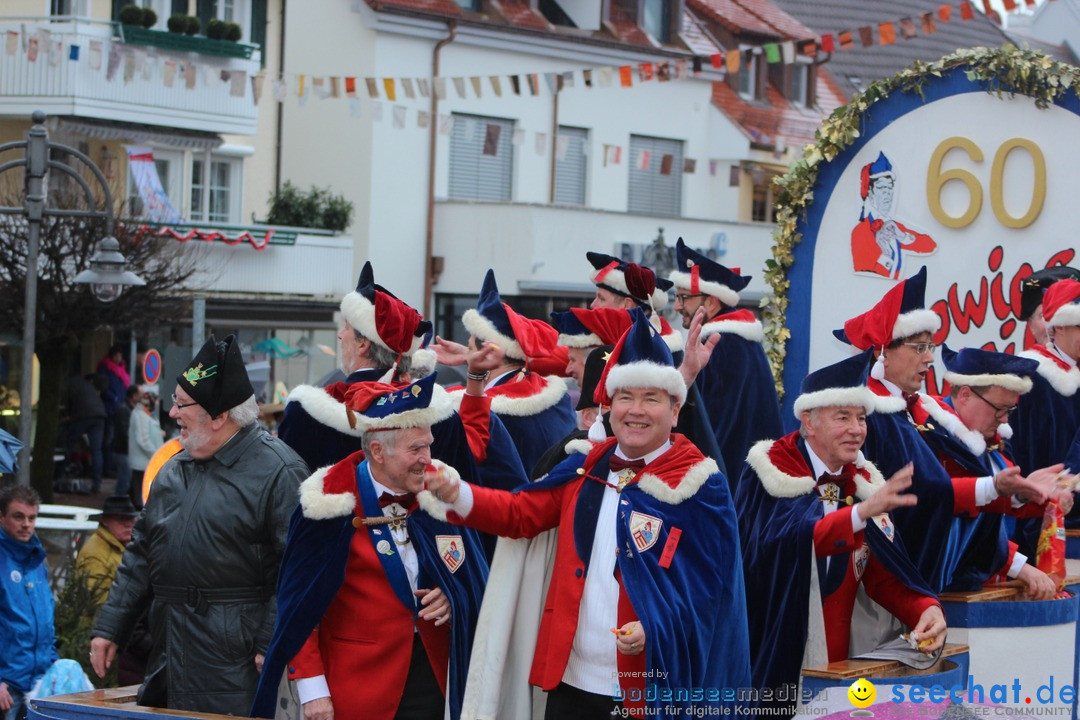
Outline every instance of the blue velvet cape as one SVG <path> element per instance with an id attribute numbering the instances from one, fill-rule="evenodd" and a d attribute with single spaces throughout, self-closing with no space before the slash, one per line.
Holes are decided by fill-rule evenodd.
<path id="1" fill-rule="evenodd" d="M 299 505 L 293 514 L 279 576 L 277 592 L 277 620 L 250 715 L 254 717 L 274 718 L 279 681 L 288 663 L 295 657 L 323 616 L 343 583 L 353 535 L 353 513 L 323 520 L 305 518 Z M 419 567 L 418 586 L 441 588 L 451 603 L 451 644 L 447 692 L 452 720 L 459 718 L 475 628 L 488 572 L 488 566 L 476 531 L 452 525 L 419 510 L 409 514 L 406 527 L 417 554 Z M 417 615 L 422 607 L 413 595 L 399 556 L 389 557 L 380 553 L 378 557 L 398 598 Z M 356 486 L 364 517 L 382 516 L 366 464 L 357 453 L 344 461 L 356 464 Z M 466 548 L 464 563 L 452 574 L 441 559 L 435 539 L 435 535 L 460 535 Z M 372 544 L 380 539 L 372 534 Z M 368 533 L 377 528 L 368 526 Z"/>
<path id="2" fill-rule="evenodd" d="M 689 717 L 688 708 L 731 706 L 738 690 L 725 694 L 723 690 L 749 687 L 750 675 L 743 574 L 736 517 L 727 482 L 722 473 L 713 472 L 693 495 L 673 505 L 643 491 L 640 483 L 629 484 L 620 495 L 617 527 L 618 566 L 624 589 L 644 629 L 646 638 L 645 668 L 654 673 L 647 682 L 655 685 L 656 699 L 649 701 L 650 708 L 681 708 L 679 717 Z M 575 549 L 588 570 L 598 515 L 605 487 L 604 482 L 585 480 L 577 497 L 574 520 Z M 590 453 L 591 465 L 581 453 L 573 453 L 542 480 L 520 488 L 521 492 L 542 491 L 579 479 L 578 469 L 584 467 L 589 477 L 607 478 L 614 439 L 604 444 L 607 453 Z M 644 553 L 635 552 L 630 530 L 630 516 L 635 511 L 662 519 L 658 540 Z M 669 569 L 658 565 L 672 528 L 680 528 L 682 534 Z M 670 451 L 650 464 L 646 471 L 673 482 L 681 478 L 664 472 L 664 460 Z M 691 693 L 690 700 L 675 701 L 676 692 L 684 689 Z"/>
<path id="3" fill-rule="evenodd" d="M 795 711 L 797 691 L 808 634 L 811 561 L 815 556 L 813 537 L 815 523 L 824 516 L 823 507 L 815 490 L 795 497 L 775 497 L 766 490 L 755 470 L 746 464 L 737 489 L 736 502 L 743 550 L 753 686 L 759 690 L 757 705 L 781 716 L 791 716 Z M 935 595 L 909 559 L 898 530 L 891 543 L 874 522 L 869 522 L 864 532 L 864 538 L 876 560 L 909 588 L 929 596 Z M 830 556 L 827 572 L 825 558 L 817 558 L 819 585 L 824 599 L 843 583 L 850 560 L 850 551 Z M 783 444 L 791 465 L 780 469 L 793 477 L 814 478 L 803 440 L 794 432 L 772 445 Z M 803 475 L 793 475 L 796 465 Z"/>
<path id="4" fill-rule="evenodd" d="M 517 451 L 522 466 L 531 472 L 541 458 L 550 447 L 577 427 L 577 419 L 569 395 L 564 395 L 557 403 L 533 415 L 517 416 L 504 413 L 500 418 Z M 496 387 L 514 381 L 517 373 L 508 373 L 496 383 Z M 497 487 L 501 489 L 512 489 L 517 486 L 496 485 L 484 483 L 489 487 Z M 522 477 L 527 475 L 522 470 Z"/>

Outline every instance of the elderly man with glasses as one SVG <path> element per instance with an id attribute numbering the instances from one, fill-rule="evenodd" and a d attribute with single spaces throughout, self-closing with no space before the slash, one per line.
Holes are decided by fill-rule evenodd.
<path id="1" fill-rule="evenodd" d="M 1051 599 L 1058 588 L 1051 578 L 1028 562 L 1029 558 L 1008 540 L 1001 513 L 1026 518 L 1043 516 L 1045 505 L 1000 491 L 1017 471 L 1006 441 L 1013 435 L 1007 419 L 1021 397 L 1032 389 L 1032 378 L 1038 371 L 1037 361 L 1008 354 L 970 348 L 955 352 L 942 345 L 942 358 L 946 369 L 945 380 L 951 384 L 950 395 L 942 398 L 930 398 L 945 414 L 946 422 L 926 423 L 919 430 L 952 478 L 979 476 L 976 501 L 981 513 L 975 517 L 954 519 L 954 527 L 971 538 L 954 574 L 951 590 L 973 590 L 987 583 L 1009 579 L 1020 579 L 1031 599 Z M 1062 464 L 1033 471 L 1028 479 L 1042 483 L 1066 511 L 1072 506 L 1072 494 L 1054 486 Z"/>

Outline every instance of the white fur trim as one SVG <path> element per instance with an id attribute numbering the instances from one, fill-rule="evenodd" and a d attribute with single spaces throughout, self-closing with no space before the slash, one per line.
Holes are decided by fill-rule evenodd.
<path id="1" fill-rule="evenodd" d="M 411 376 L 415 378 L 422 378 L 426 377 L 435 371 L 437 363 L 437 356 L 435 352 L 429 349 L 424 348 L 417 350 L 411 354 L 410 360 Z"/>
<path id="2" fill-rule="evenodd" d="M 1068 371 L 1062 369 L 1051 359 L 1034 351 L 1023 351 L 1018 356 L 1034 359 L 1039 362 L 1038 373 L 1060 394 L 1067 397 L 1072 397 L 1080 386 L 1080 369 L 1073 365 Z"/>
<path id="3" fill-rule="evenodd" d="M 708 479 L 711 475 L 720 472 L 716 462 L 710 458 L 706 458 L 690 467 L 677 486 L 673 488 L 658 477 L 649 473 L 643 473 L 637 484 L 643 492 L 660 501 L 669 504 L 676 505 L 693 496 Z"/>
<path id="4" fill-rule="evenodd" d="M 885 396 L 874 394 L 873 404 L 875 412 L 883 414 L 888 414 L 906 411 L 907 407 L 906 401 L 902 398 L 896 397 L 891 395 Z"/>
<path id="5" fill-rule="evenodd" d="M 291 391 L 287 400 L 287 404 L 298 404 L 315 420 L 321 424 L 341 433 L 358 437 L 363 433 L 360 427 L 352 428 L 349 424 L 345 405 L 328 394 L 324 389 L 308 385 L 299 385 Z"/>
<path id="6" fill-rule="evenodd" d="M 1028 378 L 1012 374 L 992 374 L 964 375 L 949 371 L 945 373 L 944 379 L 953 385 L 978 387 L 999 386 L 1014 392 L 1025 394 L 1032 389 L 1032 381 Z"/>
<path id="7" fill-rule="evenodd" d="M 1058 309 L 1050 320 L 1045 323 L 1047 328 L 1051 327 L 1072 326 L 1080 325 L 1080 304 L 1073 302 L 1063 305 Z"/>
<path id="8" fill-rule="evenodd" d="M 914 336 L 926 332 L 934 333 L 940 329 L 941 322 L 939 316 L 934 311 L 926 309 L 917 309 L 898 316 L 893 326 L 892 339 L 895 340 Z"/>
<path id="9" fill-rule="evenodd" d="M 340 309 L 344 317 L 352 327 L 366 338 L 393 352 L 397 352 L 387 346 L 377 332 L 374 306 L 362 295 L 354 290 L 344 296 L 341 302 Z M 410 347 L 406 354 L 411 354 L 420 348 L 422 341 L 422 337 L 414 337 L 410 340 Z"/>
<path id="10" fill-rule="evenodd" d="M 733 307 L 737 306 L 740 300 L 739 294 L 727 286 L 717 282 L 699 279 L 698 286 L 700 293 L 706 294 L 719 298 L 726 306 Z M 678 289 L 691 290 L 692 277 L 690 273 L 678 271 L 672 271 L 668 276 Z"/>
<path id="11" fill-rule="evenodd" d="M 666 307 L 670 300 L 669 296 L 667 291 L 657 287 L 651 297 L 650 302 L 653 309 L 657 312 L 661 312 Z"/>
<path id="12" fill-rule="evenodd" d="M 573 335 L 560 333 L 558 337 L 558 344 L 570 348 L 588 348 L 597 347 L 603 344 L 599 336 L 594 333 L 582 335 Z"/>
<path id="13" fill-rule="evenodd" d="M 866 386 L 859 387 L 833 388 L 802 394 L 796 399 L 793 409 L 795 418 L 799 419 L 803 412 L 818 408 L 829 407 L 850 407 L 859 406 L 865 408 L 868 414 L 872 413 L 875 408 L 875 396 Z"/>
<path id="14" fill-rule="evenodd" d="M 578 453 L 588 455 L 588 453 L 592 451 L 594 444 L 588 440 L 579 438 L 570 441 L 563 447 L 567 455 Z"/>
<path id="15" fill-rule="evenodd" d="M 764 339 L 763 327 L 759 321 L 748 322 L 729 320 L 717 320 L 703 324 L 699 338 L 703 341 L 713 334 L 722 333 L 737 335 L 749 341 L 760 342 Z"/>
<path id="16" fill-rule="evenodd" d="M 986 450 L 986 442 L 982 434 L 968 428 L 958 416 L 948 412 L 933 398 L 921 394 L 919 400 L 920 404 L 937 423 L 963 444 L 976 456 L 982 456 Z"/>
<path id="17" fill-rule="evenodd" d="M 605 384 L 605 388 L 609 396 L 614 394 L 620 388 L 658 388 L 666 391 L 677 399 L 680 403 L 684 403 L 686 398 L 686 384 L 681 374 L 673 367 L 648 361 L 641 361 L 613 367 L 608 374 Z"/>
<path id="18" fill-rule="evenodd" d="M 453 414 L 455 409 L 446 390 L 437 384 L 433 388 L 432 396 L 428 407 L 393 414 L 383 418 L 368 418 L 359 413 L 355 413 L 360 432 L 377 429 L 399 429 L 430 426 L 448 418 Z"/>
<path id="19" fill-rule="evenodd" d="M 324 493 L 324 480 L 332 466 L 327 466 L 316 471 L 300 484 L 300 503 L 304 517 L 315 520 L 331 519 L 344 516 L 353 512 L 357 502 L 354 494 L 350 492 L 329 495 Z"/>
<path id="20" fill-rule="evenodd" d="M 757 475 L 768 495 L 779 498 L 796 498 L 811 492 L 817 484 L 815 478 L 809 476 L 795 477 L 781 471 L 769 457 L 769 452 L 776 441 L 763 440 L 754 444 L 748 454 L 746 461 Z M 857 468 L 865 470 L 870 475 L 869 480 L 855 474 L 856 496 L 861 500 L 865 500 L 883 486 L 885 481 L 879 470 L 859 452 L 855 464 Z"/>
<path id="21" fill-rule="evenodd" d="M 661 335 L 661 339 L 672 353 L 681 352 L 684 350 L 685 343 L 682 334 L 676 330 L 672 330 L 671 334 L 665 335 Z"/>
<path id="22" fill-rule="evenodd" d="M 448 505 L 439 500 L 429 491 L 425 489 L 417 493 L 417 501 L 419 508 L 435 519 L 443 521 L 447 521 L 446 510 Z M 431 463 L 434 467 L 443 471 L 444 475 L 459 483 L 461 482 L 460 474 L 455 468 L 438 459 L 432 458 Z"/>
<path id="23" fill-rule="evenodd" d="M 516 340 L 500 333 L 493 323 L 474 309 L 469 309 L 463 314 L 462 319 L 463 324 L 470 334 L 482 342 L 494 342 L 500 346 L 507 357 L 522 360 L 526 359 L 524 351 Z"/>
<path id="24" fill-rule="evenodd" d="M 540 393 L 527 397 L 493 396 L 491 400 L 491 411 L 503 415 L 527 417 L 538 414 L 558 404 L 567 393 L 567 388 L 564 380 L 556 376 L 544 376 L 545 386 Z"/>
<path id="25" fill-rule="evenodd" d="M 757 475 L 767 493 L 773 497 L 784 498 L 795 498 L 809 493 L 816 485 L 816 480 L 810 476 L 800 477 L 794 477 L 779 470 L 773 463 L 769 457 L 769 452 L 775 441 L 769 440 L 761 440 L 754 444 L 748 453 L 746 461 Z"/>
<path id="26" fill-rule="evenodd" d="M 1001 438 L 1006 439 L 1011 439 L 1013 435 L 1013 430 L 1008 423 L 1003 423 L 998 426 L 998 433 Z"/>

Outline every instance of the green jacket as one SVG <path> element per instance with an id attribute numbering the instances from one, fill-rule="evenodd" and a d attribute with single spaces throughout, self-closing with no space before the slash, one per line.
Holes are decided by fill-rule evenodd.
<path id="1" fill-rule="evenodd" d="M 76 569 L 78 573 L 86 576 L 88 584 L 96 593 L 96 603 L 99 607 L 105 602 L 117 570 L 120 565 L 125 546 L 100 524 L 94 533 L 85 543 L 78 554 Z"/>

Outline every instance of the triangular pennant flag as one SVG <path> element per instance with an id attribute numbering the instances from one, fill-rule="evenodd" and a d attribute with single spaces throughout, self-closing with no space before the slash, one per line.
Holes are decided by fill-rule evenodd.
<path id="1" fill-rule="evenodd" d="M 1004 7 L 1007 12 L 1013 12 L 1017 9 L 1017 5 L 1015 0 L 1003 0 Z"/>
<path id="2" fill-rule="evenodd" d="M 462 77 L 453 77 L 452 80 L 455 90 L 457 94 L 460 99 L 464 99 L 466 97 L 465 84 L 465 79 Z"/>
<path id="3" fill-rule="evenodd" d="M 593 70 L 589 69 L 582 70 L 584 83 L 586 87 L 591 89 L 593 86 L 593 80 L 592 76 Z"/>
<path id="4" fill-rule="evenodd" d="M 540 132 L 535 133 L 534 145 L 536 154 L 541 156 L 545 154 L 546 146 L 546 133 Z"/>
<path id="5" fill-rule="evenodd" d="M 321 77 L 314 77 L 312 80 L 312 93 L 324 100 L 329 94 L 325 87 L 325 80 Z M 229 71 L 221 71 L 225 73 Z"/>
<path id="6" fill-rule="evenodd" d="M 767 64 L 773 64 L 781 61 L 781 57 L 778 45 L 775 43 L 767 43 L 762 46 Z"/>
<path id="7" fill-rule="evenodd" d="M 78 61 L 80 54 L 80 46 L 76 44 L 69 45 L 69 60 L 74 61 Z"/>
<path id="8" fill-rule="evenodd" d="M 614 68 L 609 66 L 605 66 L 597 69 L 597 82 L 599 87 L 608 87 L 612 85 L 614 74 Z"/>
<path id="9" fill-rule="evenodd" d="M 136 70 L 136 53 L 132 51 L 124 52 L 124 70 L 123 77 L 125 83 L 130 83 L 134 77 Z"/>
<path id="10" fill-rule="evenodd" d="M 989 0 L 982 0 L 983 4 L 984 12 L 988 17 L 993 17 L 994 12 Z"/>
<path id="11" fill-rule="evenodd" d="M 36 62 L 38 54 L 39 43 L 39 39 L 36 35 L 29 38 L 27 49 L 27 58 L 29 62 Z"/>
<path id="12" fill-rule="evenodd" d="M 742 54 L 739 50 L 729 50 L 726 55 L 726 69 L 728 73 L 733 75 L 739 72 L 741 64 Z"/>
<path id="13" fill-rule="evenodd" d="M 446 99 L 447 95 L 446 78 L 442 77 L 437 77 L 433 79 L 433 88 L 436 99 L 441 100 Z"/>
<path id="14" fill-rule="evenodd" d="M 606 143 L 602 145 L 602 167 L 607 167 L 609 160 L 609 156 L 612 145 Z"/>
<path id="15" fill-rule="evenodd" d="M 574 72 L 572 71 L 567 71 L 562 73 L 560 77 L 564 87 L 575 87 Z"/>
<path id="16" fill-rule="evenodd" d="M 656 77 L 659 82 L 665 82 L 670 81 L 672 72 L 670 63 L 666 62 L 659 62 L 656 67 Z"/>
<path id="17" fill-rule="evenodd" d="M 482 96 L 481 78 L 477 76 L 470 77 L 470 82 L 477 98 L 483 97 Z"/>
<path id="18" fill-rule="evenodd" d="M 654 73 L 653 63 L 649 62 L 643 62 L 638 65 L 639 77 L 639 81 L 650 81 L 653 79 Z"/>
<path id="19" fill-rule="evenodd" d="M 521 128 L 514 128 L 512 136 L 512 143 L 515 147 L 519 147 L 523 145 L 525 140 L 525 130 Z"/>
<path id="20" fill-rule="evenodd" d="M 1038 0 L 1025 0 L 1025 3 L 1029 6 L 1035 6 L 1037 1 Z"/>
<path id="21" fill-rule="evenodd" d="M 644 150 L 640 150 L 635 165 L 638 170 L 647 171 L 649 168 L 651 154 L 650 151 Z"/>
<path id="22" fill-rule="evenodd" d="M 362 116 L 362 110 L 361 103 L 358 96 L 349 97 L 349 103 L 350 113 L 352 117 L 358 118 Z"/>
<path id="23" fill-rule="evenodd" d="M 95 41 L 91 40 L 90 45 L 89 62 L 91 70 L 97 71 L 101 69 L 102 65 L 103 47 L 101 41 Z"/>
<path id="24" fill-rule="evenodd" d="M 17 31 L 10 30 L 6 32 L 5 47 L 5 54 L 11 56 L 15 55 L 18 49 L 19 35 Z M 100 41 L 91 41 L 93 42 L 97 42 L 100 54 Z M 100 56 L 99 59 L 99 63 L 96 69 L 100 68 Z"/>
<path id="25" fill-rule="evenodd" d="M 820 42 L 822 51 L 826 53 L 831 53 L 835 52 L 835 40 L 833 34 L 826 34 L 821 36 Z"/>
<path id="26" fill-rule="evenodd" d="M 915 38 L 917 34 L 916 28 L 913 20 L 909 17 L 900 19 L 899 24 L 901 35 L 905 40 L 909 40 Z"/>
<path id="27" fill-rule="evenodd" d="M 375 100 L 371 102 L 371 112 L 373 121 L 378 122 L 382 122 L 383 116 L 383 101 L 379 100 Z"/>
<path id="28" fill-rule="evenodd" d="M 858 29 L 861 43 L 863 47 L 870 47 L 874 45 L 873 36 L 873 26 L 865 26 Z"/>
<path id="29" fill-rule="evenodd" d="M 555 94 L 558 89 L 556 85 L 556 77 L 554 73 L 545 73 L 544 75 L 545 81 L 551 94 Z"/>
<path id="30" fill-rule="evenodd" d="M 949 22 L 951 17 L 952 11 L 952 6 L 947 4 L 939 6 L 937 13 L 938 15 L 938 19 L 942 22 Z"/>
<path id="31" fill-rule="evenodd" d="M 247 83 L 247 75 L 245 71 L 233 71 L 230 84 L 230 97 L 244 97 L 245 95 Z"/>
<path id="32" fill-rule="evenodd" d="M 527 75 L 527 79 L 531 95 L 535 96 L 539 94 L 539 81 L 538 74 L 534 74 Z"/>
<path id="33" fill-rule="evenodd" d="M 688 61 L 684 59 L 675 61 L 674 65 L 673 74 L 674 79 L 686 79 L 689 74 L 689 70 Z"/>
<path id="34" fill-rule="evenodd" d="M 808 40 L 801 44 L 799 47 L 801 54 L 807 57 L 816 58 L 818 46 L 815 40 Z"/>
<path id="35" fill-rule="evenodd" d="M 373 78 L 365 78 L 365 82 L 368 92 L 370 98 L 375 99 L 379 98 L 379 92 L 376 80 Z"/>
<path id="36" fill-rule="evenodd" d="M 498 144 L 501 132 L 501 126 L 493 123 L 487 123 L 483 145 L 482 154 L 486 156 L 498 156 Z"/>
<path id="37" fill-rule="evenodd" d="M 191 90 L 195 89 L 196 85 L 197 68 L 194 64 L 189 62 L 184 66 L 185 87 L 187 90 Z"/>
<path id="38" fill-rule="evenodd" d="M 393 78 L 383 78 L 383 86 L 387 100 L 392 102 L 396 100 L 395 81 Z"/>
<path id="39" fill-rule="evenodd" d="M 974 9 L 970 2 L 964 0 L 960 5 L 961 20 L 966 21 L 971 21 L 974 17 Z"/>
<path id="40" fill-rule="evenodd" d="M 784 64 L 792 64 L 795 60 L 795 47 L 793 42 L 789 41 L 781 44 L 780 48 L 781 50 L 782 60 Z"/>
<path id="41" fill-rule="evenodd" d="M 879 24 L 879 41 L 882 46 L 890 45 L 895 42 L 895 27 L 892 21 L 884 21 Z"/>
<path id="42" fill-rule="evenodd" d="M 564 86 L 563 76 L 560 74 L 555 74 L 555 92 L 561 92 Z"/>
<path id="43" fill-rule="evenodd" d="M 556 160 L 559 161 L 565 161 L 571 139 L 568 135 L 556 134 L 555 150 Z"/>
<path id="44" fill-rule="evenodd" d="M 392 126 L 396 129 L 402 129 L 405 127 L 407 108 L 401 105 L 394 105 L 392 108 L 393 119 L 392 117 Z"/>
<path id="45" fill-rule="evenodd" d="M 406 98 L 411 99 L 415 98 L 415 93 L 414 89 L 413 80 L 408 78 L 401 79 L 402 88 L 405 94 Z"/>
<path id="46" fill-rule="evenodd" d="M 509 78 L 511 84 L 511 88 L 514 95 L 521 95 L 520 80 L 519 76 L 515 75 L 511 75 Z"/>
<path id="47" fill-rule="evenodd" d="M 493 91 L 496 97 L 501 97 L 502 93 L 500 77 L 498 76 L 490 76 L 489 80 Z"/>
<path id="48" fill-rule="evenodd" d="M 163 79 L 165 87 L 173 87 L 175 79 L 177 67 L 177 63 L 172 60 L 166 60 L 164 67 L 164 74 Z"/>
<path id="49" fill-rule="evenodd" d="M 275 79 L 272 84 L 272 93 L 273 99 L 277 102 L 284 102 L 287 97 L 287 85 L 284 79 Z"/>
<path id="50" fill-rule="evenodd" d="M 252 93 L 253 103 L 257 105 L 262 96 L 263 88 L 265 78 L 265 73 L 258 73 L 258 74 L 251 76 Z"/>
<path id="51" fill-rule="evenodd" d="M 692 71 L 694 75 L 700 74 L 703 70 L 703 64 L 701 56 L 694 56 L 692 60 Z"/>
<path id="52" fill-rule="evenodd" d="M 417 79 L 417 82 L 420 96 L 423 98 L 429 98 L 431 93 L 430 84 L 430 80 L 423 78 Z"/>
<path id="53" fill-rule="evenodd" d="M 683 173 L 688 174 L 694 174 L 696 171 L 696 159 L 690 158 L 685 158 L 683 164 Z"/>
<path id="54" fill-rule="evenodd" d="M 297 96 L 301 98 L 305 96 L 305 75 L 300 74 L 298 79 Z"/>
<path id="55" fill-rule="evenodd" d="M 710 60 L 711 64 L 714 69 L 720 69 L 723 61 L 723 57 L 720 53 L 710 54 Z M 730 52 L 738 52 L 736 51 L 728 51 L 728 58 L 730 58 Z"/>
<path id="56" fill-rule="evenodd" d="M 719 161 L 715 159 L 709 159 L 708 163 L 710 176 L 716 176 L 718 169 L 719 165 Z"/>
<path id="57" fill-rule="evenodd" d="M 849 50 L 854 48 L 854 39 L 851 31 L 843 31 L 837 35 L 841 50 Z"/>
<path id="58" fill-rule="evenodd" d="M 927 12 L 920 15 L 922 33 L 926 35 L 932 34 L 936 32 L 936 26 L 933 13 L 931 12 Z"/>
<path id="59" fill-rule="evenodd" d="M 440 114 L 438 117 L 438 133 L 445 136 L 451 133 L 453 126 L 453 116 L 445 114 Z"/>
<path id="60" fill-rule="evenodd" d="M 620 83 L 622 87 L 631 87 L 633 83 L 632 76 L 632 67 L 627 65 L 619 67 Z"/>
<path id="61" fill-rule="evenodd" d="M 346 96 L 350 98 L 357 98 L 356 87 L 356 78 L 346 76 L 344 80 Z"/>
<path id="62" fill-rule="evenodd" d="M 666 176 L 672 174 L 673 166 L 673 160 L 674 158 L 672 154 L 664 154 L 661 159 L 660 174 Z"/>
<path id="63" fill-rule="evenodd" d="M 417 116 L 417 126 L 420 128 L 427 128 L 429 125 L 430 113 L 426 111 L 418 111 Z"/>

